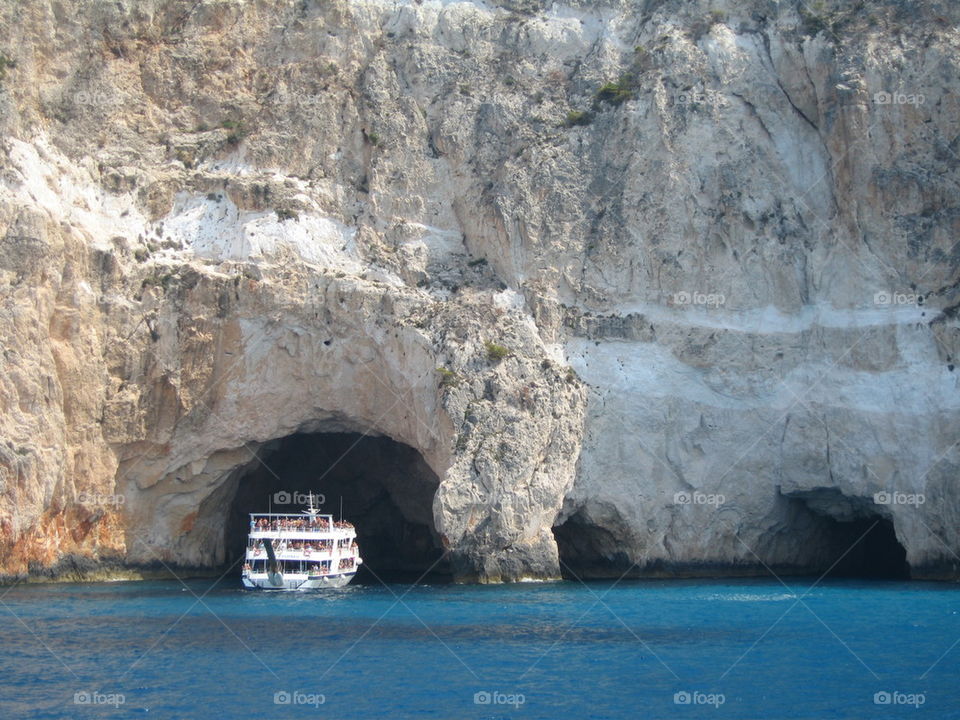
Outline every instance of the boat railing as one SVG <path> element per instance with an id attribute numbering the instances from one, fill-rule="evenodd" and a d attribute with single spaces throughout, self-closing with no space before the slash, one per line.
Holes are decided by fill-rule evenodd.
<path id="1" fill-rule="evenodd" d="M 358 555 L 358 548 L 334 548 L 336 549 L 322 550 L 286 549 L 274 551 L 279 559 L 300 559 L 309 560 L 318 558 L 323 559 L 331 559 L 337 557 L 354 557 Z M 265 549 L 261 548 L 252 548 L 248 547 L 249 556 L 256 558 L 267 557 Z"/>
<path id="2" fill-rule="evenodd" d="M 320 534 L 324 533 L 329 534 L 348 533 L 356 530 L 352 525 L 336 527 L 318 526 L 296 527 L 261 527 L 251 524 L 249 532 L 252 535 L 257 534 L 261 535 L 274 534 L 293 534 L 297 533 Z"/>
<path id="3" fill-rule="evenodd" d="M 350 539 L 349 544 L 334 543 L 329 540 L 324 542 L 329 543 L 329 547 L 318 547 L 314 546 L 302 547 L 295 547 L 296 543 L 318 542 L 316 541 L 303 541 L 299 539 L 286 540 L 281 539 L 274 546 L 275 553 L 287 553 L 294 552 L 311 554 L 336 552 L 342 555 L 349 555 L 358 552 L 359 548 L 355 539 Z M 265 551 L 265 545 L 263 541 L 251 536 L 247 545 L 247 550 L 260 550 Z"/>
<path id="4" fill-rule="evenodd" d="M 307 558 L 305 563 L 306 567 L 284 567 L 283 573 L 294 573 L 301 572 L 323 574 L 336 574 L 342 571 L 356 570 L 360 559 L 356 556 L 346 556 L 348 557 L 320 558 Z M 243 574 L 264 574 L 265 570 L 258 570 L 248 563 L 243 568 Z M 302 562 L 297 558 L 277 558 L 280 563 L 293 563 Z M 261 558 L 253 558 L 256 560 Z"/>

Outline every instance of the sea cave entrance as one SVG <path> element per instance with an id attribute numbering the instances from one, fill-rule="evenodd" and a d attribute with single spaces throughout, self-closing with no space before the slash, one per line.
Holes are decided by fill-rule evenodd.
<path id="1" fill-rule="evenodd" d="M 812 572 L 832 578 L 892 579 L 910 579 L 910 572 L 906 550 L 897 537 L 893 521 L 880 512 L 880 507 L 862 498 L 849 498 L 834 489 L 819 489 L 789 497 L 788 502 L 792 505 L 793 517 L 811 530 L 810 561 Z"/>
<path id="2" fill-rule="evenodd" d="M 553 528 L 563 577 L 570 579 L 593 579 L 646 576 L 664 577 L 697 575 L 705 577 L 747 573 L 761 575 L 767 574 L 771 565 L 779 575 L 825 575 L 830 578 L 873 579 L 909 579 L 911 575 L 906 550 L 897 537 L 893 521 L 884 515 L 879 507 L 863 498 L 846 497 L 833 488 L 816 490 L 782 497 L 786 503 L 783 523 L 769 536 L 758 544 L 758 554 L 776 549 L 765 566 L 748 567 L 714 562 L 671 564 L 656 560 L 641 566 L 634 566 L 624 548 L 625 542 L 621 539 L 629 536 L 614 508 L 582 508 Z M 793 558 L 784 564 L 783 555 Z"/>
<path id="3" fill-rule="evenodd" d="M 906 550 L 897 539 L 893 523 L 888 519 L 876 516 L 843 522 L 828 518 L 825 524 L 836 558 L 818 571 L 832 578 L 896 579 L 910 579 L 909 565 L 906 560 Z"/>
<path id="4" fill-rule="evenodd" d="M 321 513 L 342 517 L 356 526 L 363 563 L 354 582 L 405 581 L 416 579 L 429 569 L 432 582 L 448 579 L 451 571 L 442 557 L 441 545 L 433 524 L 432 501 L 440 481 L 417 450 L 387 437 L 340 432 L 296 433 L 264 445 L 257 454 L 259 458 L 234 474 L 224 491 L 230 498 L 226 508 L 225 545 L 228 565 L 232 565 L 244 552 L 250 512 L 267 512 L 269 504 L 274 512 L 300 512 L 303 494 L 312 491 L 323 495 Z"/>
<path id="5" fill-rule="evenodd" d="M 630 558 L 623 548 L 623 542 L 617 538 L 620 525 L 619 518 L 615 514 L 604 523 L 594 521 L 586 509 L 580 509 L 559 525 L 554 526 L 553 533 L 557 546 L 562 578 L 570 580 L 613 578 L 618 578 L 635 569 Z"/>

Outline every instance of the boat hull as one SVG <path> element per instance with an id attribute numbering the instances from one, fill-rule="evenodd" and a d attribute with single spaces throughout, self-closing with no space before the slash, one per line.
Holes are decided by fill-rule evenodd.
<path id="1" fill-rule="evenodd" d="M 282 577 L 282 584 L 277 584 L 271 581 L 267 574 L 245 574 L 242 579 L 244 588 L 252 590 L 297 591 L 303 592 L 308 591 L 342 587 L 348 584 L 355 576 L 355 572 L 316 576 L 309 576 L 302 574 L 287 574 Z"/>

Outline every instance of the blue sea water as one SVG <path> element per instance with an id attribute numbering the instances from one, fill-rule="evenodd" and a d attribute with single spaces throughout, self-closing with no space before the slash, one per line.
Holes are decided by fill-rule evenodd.
<path id="1" fill-rule="evenodd" d="M 318 594 L 248 593 L 235 588 L 235 580 L 17 586 L 0 590 L 0 718 L 530 718 L 960 718 L 960 588 L 950 584 L 836 581 L 792 580 L 786 586 L 774 580 L 572 582 L 502 586 L 356 586 Z"/>

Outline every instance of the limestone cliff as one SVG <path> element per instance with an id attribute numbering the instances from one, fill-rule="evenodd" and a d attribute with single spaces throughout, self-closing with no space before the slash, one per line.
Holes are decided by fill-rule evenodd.
<path id="1" fill-rule="evenodd" d="M 958 172 L 960 32 L 953 3 L 720 1 L 546 2 L 132 0 L 15 2 L 0 7 L 0 238 L 0 342 L 0 573 L 13 575 L 82 556 L 126 566 L 219 567 L 232 557 L 225 528 L 235 494 L 281 439 L 300 433 L 363 433 L 415 449 L 437 481 L 424 495 L 386 487 L 400 514 L 425 524 L 461 579 L 508 580 L 584 574 L 799 571 L 823 568 L 855 543 L 862 521 L 889 523 L 914 576 L 956 577 L 960 561 L 958 469 Z"/>

